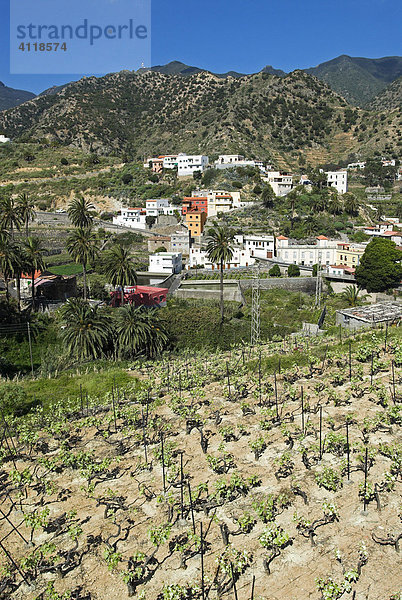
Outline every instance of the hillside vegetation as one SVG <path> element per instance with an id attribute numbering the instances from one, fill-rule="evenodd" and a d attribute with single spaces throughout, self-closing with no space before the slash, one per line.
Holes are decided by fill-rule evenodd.
<path id="1" fill-rule="evenodd" d="M 398 145 L 398 132 L 400 128 L 400 111 L 372 116 L 359 109 L 352 109 L 346 102 L 323 83 L 301 71 L 296 71 L 284 77 L 261 73 L 236 79 L 231 77 L 224 79 L 203 72 L 184 78 L 179 75 L 166 75 L 156 72 L 136 73 L 123 71 L 100 78 L 92 77 L 70 84 L 55 94 L 38 97 L 23 105 L 0 114 L 0 125 L 11 137 L 24 140 L 46 137 L 64 144 L 100 154 L 128 154 L 142 160 L 144 154 L 186 151 L 192 153 L 240 152 L 251 157 L 256 156 L 266 159 L 278 159 L 287 164 L 301 156 L 312 165 L 346 158 L 352 152 L 383 152 Z"/>
<path id="2" fill-rule="evenodd" d="M 370 102 L 376 96 L 390 83 L 402 75 L 402 57 L 397 56 L 374 59 L 359 57 L 351 57 L 347 55 L 342 55 L 329 61 L 322 63 L 316 67 L 305 69 L 306 72 L 326 82 L 332 89 L 340 94 L 349 102 L 354 105 L 363 106 Z"/>

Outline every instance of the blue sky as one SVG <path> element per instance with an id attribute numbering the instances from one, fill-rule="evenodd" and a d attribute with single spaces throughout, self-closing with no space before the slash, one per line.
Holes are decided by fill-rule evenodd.
<path id="1" fill-rule="evenodd" d="M 378 57 L 402 54 L 401 42 L 402 4 L 399 0 L 249 0 L 205 0 L 201 3 L 190 0 L 152 0 L 152 64 L 163 64 L 172 60 L 178 60 L 218 72 L 223 72 L 231 69 L 247 73 L 259 71 L 266 63 L 286 71 L 313 66 L 342 54 L 355 56 Z M 80 78 L 83 74 L 45 75 L 10 75 L 9 60 L 9 0 L 0 0 L 0 80 L 12 87 L 30 90 L 37 93 L 51 86 Z M 122 47 L 119 68 L 134 69 L 138 66 L 131 63 L 128 53 Z M 106 56 L 112 46 L 106 42 L 99 46 L 100 55 Z M 129 0 L 109 0 L 119 13 L 119 5 Z M 68 0 L 53 0 L 54 4 L 72 5 Z"/>

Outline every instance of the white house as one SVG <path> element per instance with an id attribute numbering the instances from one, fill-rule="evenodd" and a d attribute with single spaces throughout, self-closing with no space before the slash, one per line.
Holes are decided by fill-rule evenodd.
<path id="1" fill-rule="evenodd" d="M 344 265 L 329 265 L 326 267 L 326 271 L 329 275 L 346 276 L 344 275 L 353 276 L 355 272 L 355 268 Z"/>
<path id="2" fill-rule="evenodd" d="M 168 274 L 171 273 L 176 274 L 182 272 L 182 254 L 179 252 L 160 252 L 153 254 L 149 255 L 149 272 L 158 273 L 164 273 Z"/>
<path id="3" fill-rule="evenodd" d="M 215 166 L 222 165 L 237 166 L 237 163 L 242 163 L 245 159 L 245 157 L 241 155 L 237 154 L 231 155 L 227 155 L 223 154 L 225 155 L 219 155 L 217 160 L 214 162 Z"/>
<path id="4" fill-rule="evenodd" d="M 179 154 L 177 158 L 178 176 L 186 176 L 191 175 L 197 171 L 203 173 L 209 162 L 208 156 L 204 155 L 193 155 Z"/>
<path id="5" fill-rule="evenodd" d="M 235 269 L 241 267 L 247 267 L 253 265 L 255 262 L 255 258 L 251 256 L 250 250 L 235 247 L 233 250 L 233 256 L 229 263 L 225 263 L 223 268 L 226 270 Z M 199 247 L 190 247 L 189 262 L 189 267 L 202 266 L 206 269 L 211 270 L 220 270 L 220 264 L 213 263 L 208 259 L 206 250 Z"/>
<path id="6" fill-rule="evenodd" d="M 282 261 L 290 264 L 294 264 L 311 266 L 320 262 L 323 265 L 328 265 L 335 264 L 337 246 L 337 242 L 330 240 L 324 236 L 318 236 L 316 245 L 296 244 L 289 244 L 289 239 L 284 236 L 280 236 L 276 238 L 276 250 L 277 258 Z"/>
<path id="7" fill-rule="evenodd" d="M 347 169 L 342 171 L 332 171 L 326 172 L 327 178 L 327 185 L 336 188 L 339 194 L 345 194 L 348 190 L 348 178 Z"/>
<path id="8" fill-rule="evenodd" d="M 275 239 L 273 235 L 258 235 L 251 234 L 247 235 L 235 235 L 235 242 L 241 246 L 249 252 L 251 257 L 266 258 L 271 258 L 275 256 Z"/>
<path id="9" fill-rule="evenodd" d="M 215 161 L 214 166 L 217 169 L 221 169 L 250 166 L 251 167 L 259 167 L 260 171 L 265 172 L 265 166 L 263 161 L 246 159 L 243 155 L 219 155 L 218 159 Z"/>
<path id="10" fill-rule="evenodd" d="M 293 186 L 293 177 L 290 173 L 279 171 L 268 171 L 267 176 L 262 178 L 266 182 L 270 184 L 276 196 L 283 196 L 287 194 L 292 190 Z"/>
<path id="11" fill-rule="evenodd" d="M 170 204 L 169 200 L 164 198 L 159 199 L 151 199 L 146 201 L 146 216 L 157 217 L 161 215 L 173 215 L 178 210 L 176 206 Z"/>
<path id="12" fill-rule="evenodd" d="M 190 246 L 190 233 L 187 229 L 182 231 L 177 231 L 171 234 L 170 238 L 171 238 L 170 244 L 172 252 L 180 252 L 183 254 L 189 254 Z"/>
<path id="13" fill-rule="evenodd" d="M 350 163 L 347 165 L 347 169 L 350 170 L 362 170 L 365 168 L 366 164 L 366 162 L 356 162 L 354 163 Z"/>
<path id="14" fill-rule="evenodd" d="M 172 155 L 164 155 L 163 158 L 163 168 L 169 170 L 177 168 L 178 162 L 178 156 L 179 155 L 176 154 Z"/>
<path id="15" fill-rule="evenodd" d="M 6 143 L 11 141 L 10 138 L 5 137 L 3 134 L 0 134 L 0 143 Z"/>
<path id="16" fill-rule="evenodd" d="M 123 208 L 120 213 L 117 217 L 113 217 L 113 224 L 116 225 L 133 228 L 140 229 L 146 229 L 146 220 L 147 212 L 142 208 Z"/>

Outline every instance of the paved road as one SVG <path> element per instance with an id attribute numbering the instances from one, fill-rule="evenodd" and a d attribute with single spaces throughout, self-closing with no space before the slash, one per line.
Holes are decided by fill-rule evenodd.
<path id="1" fill-rule="evenodd" d="M 180 285 L 182 280 L 183 275 L 181 274 L 175 276 L 173 281 L 169 289 L 169 295 L 174 295 L 175 291 L 176 292 Z"/>

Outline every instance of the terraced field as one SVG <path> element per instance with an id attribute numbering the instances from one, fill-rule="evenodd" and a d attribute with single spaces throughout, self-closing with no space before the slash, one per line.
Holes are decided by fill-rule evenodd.
<path id="1" fill-rule="evenodd" d="M 8 417 L 2 426 L 0 523 L 2 554 L 1 600 L 111 599 L 132 597 L 150 600 L 223 598 L 277 600 L 331 599 L 388 600 L 401 598 L 399 543 L 402 538 L 401 471 L 401 412 L 402 356 L 401 329 L 392 328 L 345 337 L 308 341 L 294 338 L 256 348 L 234 347 L 231 352 L 170 357 L 158 362 L 135 362 L 129 370 L 133 383 L 122 388 L 115 384 L 102 402 L 87 396 L 83 385 L 80 396 L 62 404 L 55 400 L 49 412 L 39 407 L 24 417 Z"/>

